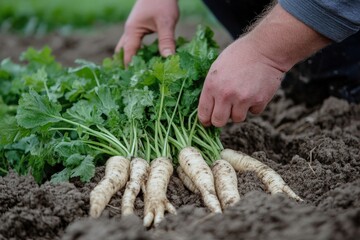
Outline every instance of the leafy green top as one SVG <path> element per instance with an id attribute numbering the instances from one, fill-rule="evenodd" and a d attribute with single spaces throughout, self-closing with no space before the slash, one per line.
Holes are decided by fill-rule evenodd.
<path id="1" fill-rule="evenodd" d="M 3 130 L 0 134 L 0 173 L 5 174 L 10 167 L 22 174 L 31 172 L 39 183 L 50 178 L 54 181 L 62 181 L 77 176 L 83 181 L 89 181 L 94 174 L 96 165 L 101 164 L 109 155 L 138 156 L 150 161 L 158 156 L 175 157 L 180 149 L 190 144 L 202 148 L 205 158 L 210 161 L 218 156 L 218 151 L 221 147 L 218 130 L 212 128 L 204 129 L 197 120 L 196 113 L 199 95 L 208 70 L 217 55 L 217 46 L 212 38 L 213 34 L 209 28 L 199 28 L 195 36 L 190 42 L 180 38 L 177 42 L 177 53 L 167 58 L 160 58 L 156 43 L 143 47 L 133 59 L 128 68 L 124 68 L 122 61 L 122 53 L 104 60 L 102 66 L 83 60 L 77 60 L 78 67 L 65 68 L 55 61 L 48 47 L 38 51 L 30 48 L 20 56 L 27 65 L 18 65 L 7 59 L 2 61 L 0 67 L 0 105 L 5 107 L 0 111 L 0 126 Z"/>

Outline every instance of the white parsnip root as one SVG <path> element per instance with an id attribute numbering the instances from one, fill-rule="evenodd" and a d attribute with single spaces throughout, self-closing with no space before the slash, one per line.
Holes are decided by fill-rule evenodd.
<path id="1" fill-rule="evenodd" d="M 181 166 L 178 166 L 177 169 L 177 173 L 181 181 L 182 181 L 186 188 L 188 188 L 191 192 L 196 193 L 200 193 L 196 186 L 195 185 L 189 177 L 184 171 Z"/>
<path id="2" fill-rule="evenodd" d="M 222 209 L 224 210 L 228 207 L 233 205 L 240 200 L 240 195 L 238 189 L 237 175 L 234 169 L 229 162 L 221 159 L 216 161 L 215 161 L 212 167 L 212 171 L 214 175 L 215 184 L 216 192 L 221 204 Z"/>
<path id="3" fill-rule="evenodd" d="M 168 211 L 169 213 L 176 214 L 176 210 L 174 206 L 169 202 L 166 196 L 167 189 L 170 178 L 173 173 L 173 167 L 172 163 L 169 159 L 164 157 L 159 157 L 161 158 L 157 158 L 151 162 L 150 173 L 146 185 L 145 201 L 144 218 L 144 223 L 143 221 L 145 227 L 150 227 L 154 221 L 155 228 L 163 219 L 165 211 Z"/>
<path id="4" fill-rule="evenodd" d="M 130 215 L 134 213 L 134 206 L 135 200 L 141 189 L 142 189 L 145 195 L 145 187 L 146 181 L 148 177 L 150 167 L 148 162 L 145 160 L 141 158 L 134 158 L 131 160 L 130 167 L 130 178 L 127 184 L 126 183 L 126 188 L 122 198 L 122 208 L 121 206 L 122 215 L 127 216 L 125 215 Z"/>
<path id="5" fill-rule="evenodd" d="M 218 213 L 222 212 L 221 208 L 220 203 L 217 197 L 215 188 L 214 179 L 212 172 L 210 168 L 198 150 L 192 147 L 186 147 L 180 151 L 179 156 L 179 161 L 180 165 L 186 174 L 191 180 L 199 190 L 202 196 L 204 203 L 209 209 L 211 212 Z"/>
<path id="6" fill-rule="evenodd" d="M 95 218 L 99 217 L 113 195 L 122 188 L 123 188 L 128 180 L 129 176 L 130 161 L 123 157 L 119 156 L 115 156 L 108 159 L 106 163 L 105 175 L 99 184 L 91 191 L 90 196 L 90 213 L 89 213 L 91 217 Z"/>
<path id="7" fill-rule="evenodd" d="M 239 151 L 235 151 L 230 149 L 224 149 L 221 153 L 221 158 L 227 161 L 232 165 L 235 170 L 243 172 L 246 171 L 250 171 L 255 172 L 265 185 L 268 190 L 273 194 L 280 193 L 284 193 L 298 201 L 303 201 L 297 194 L 293 192 L 289 186 L 284 181 L 281 176 L 268 166 L 258 160 L 247 155 Z"/>

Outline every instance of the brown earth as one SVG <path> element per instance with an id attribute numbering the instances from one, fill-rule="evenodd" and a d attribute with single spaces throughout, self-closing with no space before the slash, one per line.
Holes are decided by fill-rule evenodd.
<path id="1" fill-rule="evenodd" d="M 136 216 L 121 218 L 119 208 L 121 201 L 122 191 L 115 195 L 101 217 L 95 220 L 88 217 L 89 201 L 89 192 L 101 178 L 104 171 L 103 167 L 98 168 L 96 176 L 90 183 L 83 184 L 75 180 L 71 183 L 53 184 L 48 183 L 38 186 L 31 177 L 20 177 L 13 173 L 0 179 L 0 239 L 161 239 L 293 239 L 360 239 L 360 104 L 350 104 L 345 101 L 330 97 L 321 104 L 310 108 L 302 104 L 296 104 L 279 91 L 264 113 L 259 116 L 249 116 L 245 122 L 240 124 L 228 124 L 223 130 L 222 138 L 224 146 L 245 152 L 267 164 L 279 173 L 294 191 L 304 199 L 304 203 L 298 203 L 282 195 L 271 196 L 253 173 L 238 173 L 239 190 L 242 197 L 241 201 L 221 214 L 210 215 L 203 205 L 199 195 L 193 194 L 186 189 L 176 175 L 172 177 L 167 193 L 169 199 L 178 210 L 177 216 L 168 215 L 157 229 L 144 229 L 141 221 L 143 206 L 142 195 L 136 199 Z M 76 57 L 98 62 L 106 56 L 111 55 L 113 47 L 120 35 L 120 26 L 105 30 L 97 35 L 63 37 L 55 34 L 40 39 L 32 38 L 25 39 L 9 35 L 0 37 L 0 58 L 9 57 L 17 58 L 20 52 L 30 45 L 38 47 L 46 43 L 53 48 L 57 58 L 66 65 L 71 65 Z M 229 38 L 222 33 L 216 37 L 223 47 L 229 42 Z M 191 35 L 189 27 L 183 27 L 187 37 Z"/>

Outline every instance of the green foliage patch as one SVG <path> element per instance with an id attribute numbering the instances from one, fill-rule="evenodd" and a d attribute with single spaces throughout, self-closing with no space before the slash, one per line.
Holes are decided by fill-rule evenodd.
<path id="1" fill-rule="evenodd" d="M 106 59 L 99 65 L 83 60 L 76 60 L 78 66 L 70 68 L 62 67 L 51 54 L 51 50 L 46 47 L 39 51 L 30 48 L 20 56 L 24 64 L 16 64 L 7 59 L 3 60 L 0 65 L 0 171 L 3 176 L 12 168 L 20 174 L 32 174 L 39 183 L 50 179 L 55 182 L 68 180 L 77 176 L 83 181 L 89 181 L 94 175 L 96 165 L 103 164 L 104 160 L 110 156 L 119 155 L 127 157 L 139 156 L 149 161 L 160 156 L 171 157 L 176 165 L 178 151 L 183 147 L 190 144 L 201 148 L 205 158 L 209 160 L 216 158 L 221 146 L 218 129 L 212 128 L 205 129 L 197 120 L 197 107 L 199 95 L 208 70 L 218 54 L 218 45 L 212 40 L 213 34 L 209 28 L 200 27 L 190 43 L 180 38 L 177 42 L 177 54 L 163 59 L 159 54 L 156 42 L 149 46 L 143 46 L 126 69 L 122 63 L 122 53 Z"/>

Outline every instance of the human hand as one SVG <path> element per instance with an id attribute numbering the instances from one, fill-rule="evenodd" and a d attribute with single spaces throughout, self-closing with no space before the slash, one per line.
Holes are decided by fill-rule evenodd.
<path id="1" fill-rule="evenodd" d="M 179 17 L 179 12 L 177 0 L 137 0 L 125 24 L 124 32 L 117 45 L 115 51 L 118 52 L 122 47 L 124 50 L 124 61 L 126 65 L 130 62 L 132 58 L 140 47 L 142 39 L 146 35 L 154 32 L 158 33 L 159 48 L 161 55 L 165 57 L 175 53 L 175 44 L 174 35 L 175 27 Z"/>
<path id="2" fill-rule="evenodd" d="M 240 122 L 245 120 L 248 111 L 254 114 L 258 114 L 262 112 L 275 93 L 279 86 L 285 70 L 275 64 L 272 60 L 261 54 L 251 40 L 245 37 L 239 39 L 227 47 L 213 64 L 210 69 L 205 81 L 201 95 L 198 110 L 198 115 L 199 119 L 203 125 L 208 126 L 213 125 L 217 127 L 221 127 L 225 125 L 230 118 L 235 122 Z"/>
<path id="3" fill-rule="evenodd" d="M 198 110 L 198 117 L 202 124 L 206 126 L 213 125 L 217 127 L 224 126 L 230 117 L 235 122 L 240 122 L 245 120 L 248 111 L 255 114 L 261 113 L 264 109 L 278 88 L 280 84 L 283 74 L 298 62 L 304 59 L 327 45 L 331 43 L 331 41 L 302 22 L 283 9 L 279 4 L 276 4 L 261 20 L 255 24 L 251 31 L 225 49 L 219 57 L 213 64 L 205 80 L 204 86 L 201 95 Z"/>

